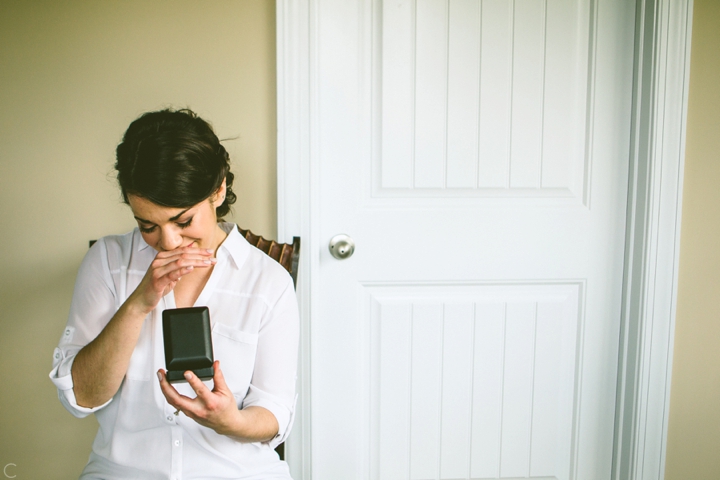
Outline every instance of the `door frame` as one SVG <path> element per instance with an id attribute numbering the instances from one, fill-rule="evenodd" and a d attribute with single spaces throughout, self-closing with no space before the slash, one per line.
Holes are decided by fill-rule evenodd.
<path id="1" fill-rule="evenodd" d="M 637 0 L 631 138 L 624 272 L 612 478 L 617 480 L 658 479 L 664 478 L 676 305 L 682 193 L 693 0 Z M 307 480 L 312 477 L 311 386 L 311 312 L 316 311 L 313 291 L 317 291 L 317 278 L 311 274 L 318 269 L 322 245 L 312 221 L 318 215 L 317 160 L 317 95 L 315 83 L 317 60 L 317 0 L 276 0 L 277 95 L 277 163 L 278 239 L 284 242 L 299 234 L 303 241 L 298 282 L 301 329 L 298 387 L 299 399 L 294 428 L 285 450 L 293 478 Z M 600 0 L 591 0 L 591 8 L 597 9 Z"/>

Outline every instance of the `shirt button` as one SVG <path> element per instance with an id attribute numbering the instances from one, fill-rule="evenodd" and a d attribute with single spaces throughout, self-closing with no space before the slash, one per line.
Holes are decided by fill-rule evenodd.
<path id="1" fill-rule="evenodd" d="M 64 336 L 68 336 L 70 335 L 70 331 L 71 330 L 67 329 L 64 334 L 66 335 Z"/>
<path id="2" fill-rule="evenodd" d="M 56 353 L 55 356 L 56 359 L 59 359 L 60 357 L 60 353 Z"/>
<path id="3" fill-rule="evenodd" d="M 175 446 L 179 446 L 180 445 L 180 441 L 178 440 L 177 440 L 174 442 Z"/>
<path id="4" fill-rule="evenodd" d="M 166 417 L 168 421 L 172 421 L 173 420 L 173 416 L 171 415 L 169 415 Z"/>

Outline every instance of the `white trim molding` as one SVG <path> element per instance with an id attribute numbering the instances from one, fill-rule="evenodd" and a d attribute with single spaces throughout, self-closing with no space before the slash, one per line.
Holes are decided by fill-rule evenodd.
<path id="1" fill-rule="evenodd" d="M 618 378 L 613 474 L 614 480 L 662 480 L 664 476 L 676 303 L 680 226 L 692 17 L 692 0 L 637 0 L 634 97 L 628 202 L 623 311 Z"/>
<path id="2" fill-rule="evenodd" d="M 312 280 L 310 274 L 318 256 L 308 248 L 313 244 L 313 235 L 310 230 L 311 216 L 317 210 L 312 208 L 310 164 L 311 160 L 310 77 L 311 52 L 310 35 L 310 16 L 312 8 L 310 0 L 277 0 L 276 6 L 277 130 L 277 156 L 278 240 L 285 242 L 292 241 L 293 236 L 301 236 L 300 261 L 298 274 L 297 293 L 301 319 L 300 340 L 300 352 L 298 368 L 298 398 L 293 430 L 286 443 L 285 454 L 293 479 L 310 479 L 312 438 L 311 433 L 310 334 L 310 313 L 312 309 Z"/>

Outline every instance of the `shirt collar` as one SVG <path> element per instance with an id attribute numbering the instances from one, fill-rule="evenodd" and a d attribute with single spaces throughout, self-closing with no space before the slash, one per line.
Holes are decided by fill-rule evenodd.
<path id="1" fill-rule="evenodd" d="M 250 245 L 244 237 L 240 233 L 234 223 L 220 222 L 218 225 L 228 234 L 226 238 L 220 246 L 217 253 L 219 256 L 223 251 L 231 258 L 237 269 L 239 269 L 244 263 L 250 251 Z"/>

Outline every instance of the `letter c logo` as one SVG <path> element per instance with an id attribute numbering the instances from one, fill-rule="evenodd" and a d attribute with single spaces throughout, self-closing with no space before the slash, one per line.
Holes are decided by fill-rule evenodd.
<path id="1" fill-rule="evenodd" d="M 17 476 L 15 475 L 10 475 L 8 472 L 8 467 L 12 466 L 16 468 L 16 464 L 12 463 L 10 463 L 4 466 L 3 472 L 6 478 L 14 478 Z"/>

